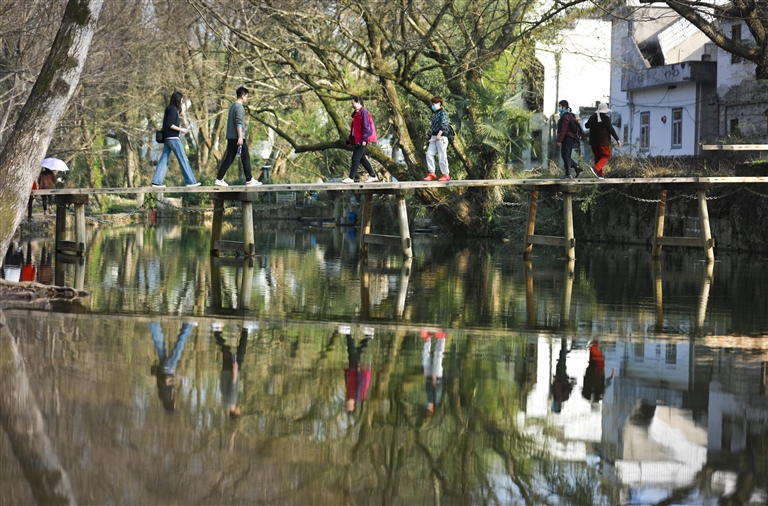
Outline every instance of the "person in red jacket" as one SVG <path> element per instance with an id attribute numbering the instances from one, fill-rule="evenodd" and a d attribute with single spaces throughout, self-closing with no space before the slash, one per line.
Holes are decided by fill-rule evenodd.
<path id="1" fill-rule="evenodd" d="M 339 327 L 339 332 L 346 336 L 346 340 L 348 356 L 348 367 L 345 371 L 346 411 L 350 413 L 354 412 L 355 408 L 364 401 L 368 390 L 370 386 L 371 376 L 371 372 L 370 365 L 364 364 L 361 360 L 361 355 L 373 337 L 373 328 L 368 328 L 364 329 L 365 338 L 357 346 L 354 339 L 351 335 L 351 330 L 349 326 L 343 325 Z"/>
<path id="2" fill-rule="evenodd" d="M 572 159 L 572 151 L 574 146 L 577 142 L 575 132 L 579 130 L 580 126 L 577 119 L 571 111 L 567 100 L 562 100 L 558 103 L 559 107 L 558 110 L 560 117 L 557 127 L 557 146 L 561 147 L 561 154 L 563 161 L 565 174 L 563 179 L 573 179 L 571 172 L 572 167 L 575 172 L 575 177 L 578 178 L 582 170 L 578 165 L 576 161 Z"/>
<path id="3" fill-rule="evenodd" d="M 593 340 L 589 349 L 589 361 L 587 369 L 585 372 L 582 389 L 582 395 L 584 399 L 588 400 L 595 406 L 601 401 L 605 392 L 606 388 L 610 386 L 615 376 L 615 369 L 612 369 L 612 375 L 608 378 L 605 377 L 605 358 L 599 347 L 599 340 Z"/>
<path id="4" fill-rule="evenodd" d="M 364 107 L 362 98 L 358 96 L 354 96 L 351 100 L 354 111 L 352 115 L 352 121 L 348 143 L 354 147 L 351 162 L 349 176 L 341 181 L 343 183 L 354 183 L 360 163 L 362 164 L 369 176 L 366 182 L 375 182 L 379 181 L 375 172 L 365 154 L 367 144 L 372 141 L 376 137 L 375 129 L 369 113 Z"/>

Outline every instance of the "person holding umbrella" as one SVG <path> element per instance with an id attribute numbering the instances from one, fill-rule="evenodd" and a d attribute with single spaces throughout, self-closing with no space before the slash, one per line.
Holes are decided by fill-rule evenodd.
<path id="1" fill-rule="evenodd" d="M 53 189 L 55 188 L 57 178 L 54 171 L 44 166 L 43 167 L 38 179 L 38 188 L 42 190 Z M 53 200 L 51 195 L 42 195 L 42 204 L 44 212 L 44 215 L 48 215 L 48 203 L 52 204 Z"/>
<path id="2" fill-rule="evenodd" d="M 45 158 L 41 164 L 42 169 L 37 181 L 33 182 L 32 190 L 43 189 L 54 189 L 57 179 L 55 172 L 61 172 L 69 170 L 65 162 L 56 158 Z M 49 195 L 42 195 L 42 202 L 45 216 L 48 214 L 48 205 L 54 199 Z M 32 221 L 32 207 L 35 198 L 31 195 L 28 205 L 28 221 Z"/>

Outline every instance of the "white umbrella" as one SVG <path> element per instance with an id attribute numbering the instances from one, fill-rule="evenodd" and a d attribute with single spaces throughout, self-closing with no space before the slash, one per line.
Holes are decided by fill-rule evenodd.
<path id="1" fill-rule="evenodd" d="M 59 159 L 55 158 L 47 158 L 42 161 L 42 167 L 47 168 L 52 171 L 59 171 L 63 172 L 65 171 L 69 171 L 69 169 L 65 162 Z"/>

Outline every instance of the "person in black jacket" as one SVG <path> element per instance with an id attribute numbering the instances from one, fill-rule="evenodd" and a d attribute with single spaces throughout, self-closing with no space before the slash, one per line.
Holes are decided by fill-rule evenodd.
<path id="1" fill-rule="evenodd" d="M 182 108 L 183 93 L 176 91 L 172 94 L 169 104 L 165 110 L 162 129 L 163 135 L 163 150 L 156 166 L 156 169 L 152 179 L 152 187 L 165 188 L 163 183 L 168 167 L 171 151 L 175 155 L 181 168 L 182 175 L 187 188 L 201 185 L 195 178 L 181 142 L 179 138 L 179 133 L 188 134 L 189 130 L 180 126 L 180 112 Z"/>
<path id="2" fill-rule="evenodd" d="M 591 172 L 600 179 L 603 179 L 603 168 L 607 163 L 611 155 L 611 136 L 615 139 L 619 148 L 623 145 L 611 123 L 610 118 L 606 113 L 611 112 L 606 103 L 600 103 L 596 112 L 588 120 L 585 126 L 589 131 L 589 141 L 595 160 L 594 168 L 590 167 Z"/>
<path id="3" fill-rule="evenodd" d="M 578 165 L 576 161 L 572 159 L 572 150 L 577 141 L 575 132 L 581 129 L 576 118 L 571 111 L 567 100 L 560 100 L 558 110 L 560 117 L 557 127 L 557 146 L 561 147 L 561 155 L 563 160 L 565 173 L 563 179 L 573 179 L 570 168 L 574 168 L 575 176 L 578 178 L 582 170 Z"/>

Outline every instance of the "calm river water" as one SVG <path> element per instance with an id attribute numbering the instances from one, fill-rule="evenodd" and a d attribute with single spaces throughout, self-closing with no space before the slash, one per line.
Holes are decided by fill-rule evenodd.
<path id="1" fill-rule="evenodd" d="M 84 263 L 49 256 L 52 240 L 17 244 L 6 259 L 3 277 L 80 286 L 92 295 L 74 303 L 58 303 L 48 309 L 5 309 L 5 319 L 16 338 L 52 454 L 69 480 L 65 496 L 86 504 L 766 504 L 768 493 L 768 260 L 722 253 L 710 267 L 699 250 L 665 251 L 658 266 L 644 247 L 580 245 L 575 263 L 566 263 L 560 250 L 538 246 L 530 263 L 523 261 L 519 245 L 448 241 L 430 236 L 414 236 L 415 258 L 405 264 L 396 250 L 373 246 L 367 267 L 360 264 L 357 238 L 343 229 L 309 228 L 258 233 L 255 259 L 212 258 L 206 226 L 105 227 L 92 234 Z M 15 443 L 0 433 L 0 504 L 29 504 L 40 479 L 22 468 Z"/>

